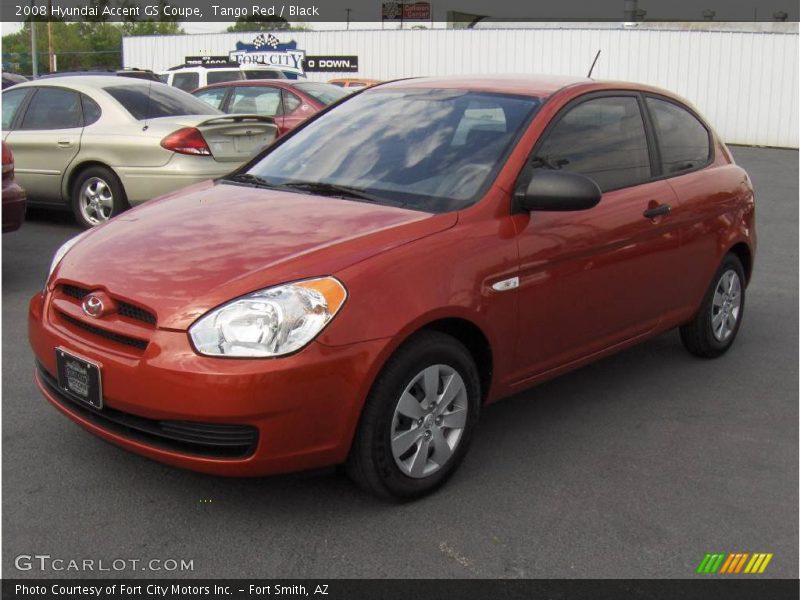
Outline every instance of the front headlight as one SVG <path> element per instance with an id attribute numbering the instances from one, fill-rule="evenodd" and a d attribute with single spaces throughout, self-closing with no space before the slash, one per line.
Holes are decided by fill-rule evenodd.
<path id="1" fill-rule="evenodd" d="M 325 277 L 272 287 L 249 294 L 213 310 L 194 323 L 189 329 L 189 334 L 197 351 L 202 354 L 212 356 L 247 357 L 276 357 L 297 351 L 314 339 L 333 318 L 344 303 L 347 294 L 343 285 L 334 277 Z"/>
<path id="2" fill-rule="evenodd" d="M 68 240 L 58 248 L 53 257 L 45 283 L 45 289 L 50 278 L 53 272 L 58 265 L 70 249 L 91 230 L 88 230 Z"/>

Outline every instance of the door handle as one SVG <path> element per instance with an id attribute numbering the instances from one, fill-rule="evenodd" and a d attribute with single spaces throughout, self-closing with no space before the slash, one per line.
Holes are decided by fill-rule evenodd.
<path id="1" fill-rule="evenodd" d="M 671 210 L 671 206 L 665 203 L 650 207 L 644 211 L 643 216 L 649 219 L 654 219 L 660 216 L 664 216 L 669 214 Z"/>
<path id="2" fill-rule="evenodd" d="M 70 140 L 57 140 L 57 145 L 62 148 L 68 148 L 73 146 L 73 142 Z"/>

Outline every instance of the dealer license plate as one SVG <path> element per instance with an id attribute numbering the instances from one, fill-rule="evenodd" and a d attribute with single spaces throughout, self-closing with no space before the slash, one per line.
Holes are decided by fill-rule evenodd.
<path id="1" fill-rule="evenodd" d="M 102 395 L 101 372 L 98 364 L 76 356 L 60 348 L 56 348 L 56 356 L 58 375 L 58 382 L 60 389 L 71 397 L 96 409 L 102 409 L 103 405 Z"/>

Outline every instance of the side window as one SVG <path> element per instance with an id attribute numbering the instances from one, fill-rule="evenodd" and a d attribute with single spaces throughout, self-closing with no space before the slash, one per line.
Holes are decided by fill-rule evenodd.
<path id="1" fill-rule="evenodd" d="M 562 115 L 532 158 L 534 168 L 563 169 L 579 173 L 593 179 L 603 191 L 636 185 L 651 177 L 648 146 L 642 117 L 637 99 L 630 96 L 603 97 L 582 102 Z"/>
<path id="2" fill-rule="evenodd" d="M 85 95 L 81 94 L 81 100 L 83 112 L 84 126 L 90 125 L 96 122 L 101 116 L 101 109 L 92 99 Z"/>
<path id="3" fill-rule="evenodd" d="M 185 91 L 191 91 L 199 87 L 199 74 L 195 72 L 187 72 L 185 73 L 175 73 L 173 77 L 173 86 Z"/>
<path id="4" fill-rule="evenodd" d="M 228 88 L 214 88 L 201 91 L 194 94 L 195 97 L 218 109 L 220 108 Z"/>
<path id="5" fill-rule="evenodd" d="M 244 78 L 241 71 L 237 70 L 210 70 L 206 73 L 207 85 L 224 82 L 241 80 Z"/>
<path id="6" fill-rule="evenodd" d="M 2 130 L 6 131 L 9 130 L 19 107 L 29 91 L 29 89 L 18 89 L 5 92 L 2 95 Z"/>
<path id="7" fill-rule="evenodd" d="M 710 158 L 709 132 L 699 120 L 686 110 L 677 105 L 670 102 L 654 98 L 648 97 L 646 102 L 653 119 L 659 144 L 663 174 L 668 175 L 704 166 Z"/>
<path id="8" fill-rule="evenodd" d="M 43 87 L 38 88 L 28 107 L 20 127 L 23 130 L 61 129 L 77 128 L 82 126 L 82 111 L 79 93 L 64 89 Z"/>
<path id="9" fill-rule="evenodd" d="M 284 113 L 290 113 L 297 109 L 302 103 L 299 97 L 292 93 L 285 90 L 283 92 Z"/>
<path id="10" fill-rule="evenodd" d="M 253 87 L 236 87 L 233 94 L 230 104 L 229 112 L 236 114 L 245 114 L 249 113 L 267 116 L 275 116 L 281 113 L 281 91 L 279 88 L 254 86 Z"/>

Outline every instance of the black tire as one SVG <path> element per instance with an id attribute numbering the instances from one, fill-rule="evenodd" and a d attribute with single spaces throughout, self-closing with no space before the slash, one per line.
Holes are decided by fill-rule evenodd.
<path id="1" fill-rule="evenodd" d="M 381 498 L 396 500 L 410 500 L 429 494 L 443 484 L 456 470 L 466 454 L 479 416 L 481 388 L 477 367 L 469 351 L 458 341 L 450 336 L 434 331 L 425 331 L 416 335 L 397 350 L 384 367 L 374 384 L 363 410 L 353 444 L 346 465 L 347 474 L 362 489 Z M 429 475 L 415 478 L 403 473 L 392 452 L 391 439 L 396 407 L 407 387 L 423 370 L 434 365 L 442 365 L 457 372 L 463 382 L 466 394 L 467 416 L 461 435 L 449 459 Z M 431 449 L 431 458 L 436 453 Z M 418 453 L 422 446 L 416 446 Z"/>
<path id="2" fill-rule="evenodd" d="M 76 221 L 83 227 L 87 229 L 95 226 L 114 216 L 118 215 L 129 207 L 125 191 L 119 179 L 110 168 L 99 166 L 92 166 L 80 172 L 73 184 L 71 192 L 70 204 Z M 81 205 L 84 188 L 87 184 L 90 186 L 99 181 L 105 189 L 110 192 L 112 208 L 110 214 L 102 219 L 98 218 L 96 223 L 92 221 L 90 209 L 86 209 L 86 215 Z"/>
<path id="3" fill-rule="evenodd" d="M 685 347 L 691 354 L 705 358 L 716 358 L 725 353 L 732 345 L 738 333 L 744 315 L 745 303 L 745 290 L 746 280 L 743 267 L 738 257 L 733 254 L 727 254 L 714 275 L 698 312 L 692 320 L 680 327 L 680 337 Z M 739 308 L 732 331 L 722 340 L 715 334 L 712 322 L 714 314 L 718 313 L 718 308 L 713 307 L 715 293 L 723 277 L 731 271 L 738 277 L 740 289 L 740 301 Z"/>

